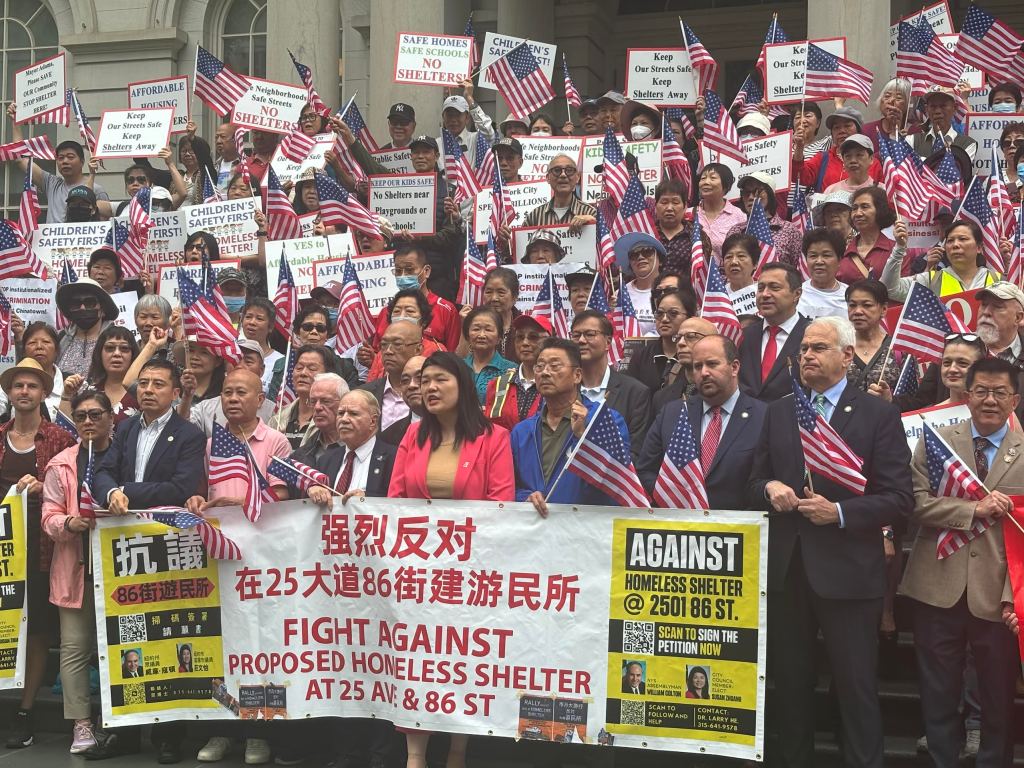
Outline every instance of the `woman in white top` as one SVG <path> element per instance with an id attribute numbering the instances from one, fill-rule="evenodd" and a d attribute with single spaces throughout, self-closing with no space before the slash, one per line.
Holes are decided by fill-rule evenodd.
<path id="1" fill-rule="evenodd" d="M 831 229 L 817 228 L 808 231 L 803 237 L 802 250 L 805 257 L 810 277 L 804 282 L 801 297 L 798 304 L 798 313 L 812 319 L 828 316 L 847 317 L 848 313 L 846 298 L 847 285 L 836 278 L 840 259 L 846 245 L 840 233 Z"/>
<path id="2" fill-rule="evenodd" d="M 623 273 L 629 272 L 634 277 L 625 287 L 640 325 L 642 336 L 657 337 L 651 293 L 660 271 L 661 260 L 666 256 L 666 249 L 658 239 L 644 233 L 629 233 L 619 238 L 614 245 L 614 251 L 617 263 Z"/>
<path id="3" fill-rule="evenodd" d="M 727 284 L 728 293 L 737 315 L 756 315 L 756 285 L 753 278 L 753 273 L 759 256 L 760 246 L 756 238 L 744 232 L 737 232 L 728 236 L 722 244 L 722 271 Z"/>

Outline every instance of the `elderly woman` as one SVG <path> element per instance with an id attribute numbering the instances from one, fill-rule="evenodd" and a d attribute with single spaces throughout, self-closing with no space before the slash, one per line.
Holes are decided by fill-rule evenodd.
<path id="1" fill-rule="evenodd" d="M 722 250 L 722 271 L 727 284 L 728 293 L 737 315 L 756 314 L 756 284 L 752 278 L 760 253 L 760 247 L 756 238 L 744 232 L 735 232 L 725 239 Z"/>
<path id="2" fill-rule="evenodd" d="M 553 264 L 562 261 L 565 255 L 565 251 L 561 244 L 561 238 L 555 230 L 539 229 L 531 234 L 521 261 L 526 264 Z"/>
<path id="3" fill-rule="evenodd" d="M 900 370 L 890 351 L 891 338 L 881 326 L 888 303 L 888 293 L 880 280 L 864 279 L 854 283 L 845 290 L 848 318 L 854 327 L 856 336 L 855 351 L 847 376 L 849 382 L 863 391 L 880 394 L 878 387 L 880 381 L 890 389 L 895 386 Z"/>
<path id="4" fill-rule="evenodd" d="M 463 334 L 468 345 L 469 353 L 463 361 L 471 370 L 479 402 L 482 406 L 486 401 L 486 393 L 488 384 L 504 372 L 515 368 L 515 364 L 501 355 L 497 349 L 504 334 L 503 320 L 497 311 L 488 305 L 475 308 L 466 315 L 463 321 Z"/>
<path id="5" fill-rule="evenodd" d="M 404 321 L 414 322 L 422 328 L 422 356 L 427 357 L 435 351 L 446 351 L 445 345 L 434 337 L 429 328 L 432 318 L 432 307 L 420 289 L 404 289 L 396 293 L 389 302 L 388 307 L 389 322 Z M 378 350 L 369 369 L 366 381 L 372 381 L 385 375 L 381 354 Z"/>
<path id="6" fill-rule="evenodd" d="M 799 228 L 793 223 L 782 218 L 779 214 L 779 199 L 775 192 L 771 177 L 762 172 L 754 172 L 740 178 L 739 182 L 740 198 L 740 207 L 748 217 L 755 200 L 759 200 L 764 208 L 776 250 L 776 261 L 780 261 L 797 267 L 801 250 L 801 237 Z"/>
<path id="7" fill-rule="evenodd" d="M 732 171 L 722 163 L 708 163 L 702 171 L 698 181 L 700 201 L 696 209 L 696 217 L 711 243 L 713 256 L 720 259 L 722 245 L 726 237 L 733 231 L 740 231 L 746 226 L 747 216 L 741 209 L 731 204 L 726 197 L 735 180 Z"/>
<path id="8" fill-rule="evenodd" d="M 513 333 L 512 324 L 515 319 L 522 314 L 516 307 L 520 287 L 517 273 L 506 267 L 497 267 L 486 274 L 484 285 L 484 302 L 499 315 L 503 332 L 499 341 L 497 350 L 499 354 L 507 360 L 515 362 L 515 349 L 512 337 Z M 468 351 L 468 347 L 460 346 L 460 352 L 464 354 Z M 465 306 L 462 310 L 463 318 L 469 314 Z"/>
<path id="9" fill-rule="evenodd" d="M 359 375 L 354 363 L 350 359 L 338 356 L 330 346 L 331 336 L 335 333 L 336 327 L 330 323 L 329 310 L 318 304 L 310 304 L 300 310 L 293 324 L 293 349 L 303 345 L 321 346 L 325 348 L 326 359 L 328 363 L 327 372 L 338 373 L 352 389 L 359 386 Z M 272 402 L 276 402 L 285 373 L 287 360 L 282 356 L 274 365 L 267 396 Z"/>
<path id="10" fill-rule="evenodd" d="M 540 407 L 542 399 L 539 395 L 534 378 L 534 366 L 542 342 L 552 334 L 552 327 L 549 320 L 542 316 L 535 317 L 523 314 L 512 321 L 513 339 L 516 356 L 520 363 L 518 368 L 509 369 L 488 384 L 484 412 L 492 422 L 511 430 L 517 423 L 534 415 Z"/>
<path id="11" fill-rule="evenodd" d="M 879 131 L 888 138 L 895 140 L 901 135 L 918 130 L 918 126 L 913 125 L 908 132 L 907 116 L 910 100 L 911 82 L 903 78 L 896 78 L 888 81 L 877 98 L 875 104 L 880 116 L 878 120 L 864 124 L 859 132 L 866 136 L 872 141 L 874 154 L 877 156 L 880 152 L 878 135 Z"/>
<path id="12" fill-rule="evenodd" d="M 804 282 L 798 306 L 798 313 L 811 319 L 828 316 L 847 317 L 846 291 L 848 286 L 836 279 L 841 255 L 845 248 L 845 243 L 838 232 L 823 228 L 816 228 L 808 231 L 803 238 L 802 247 L 810 277 Z"/>
<path id="13" fill-rule="evenodd" d="M 895 246 L 895 242 L 881 231 L 895 224 L 896 216 L 888 201 L 884 189 L 877 187 L 868 187 L 857 191 L 851 198 L 851 223 L 857 233 L 846 246 L 837 277 L 848 284 L 867 277 L 880 278 L 883 269 Z M 905 269 L 904 274 L 909 274 L 909 269 L 901 266 L 901 271 Z"/>
<path id="14" fill-rule="evenodd" d="M 658 338 L 649 339 L 632 355 L 626 373 L 646 385 L 653 394 L 664 385 L 669 362 L 674 361 L 677 349 L 677 339 L 680 327 L 685 320 L 697 314 L 697 303 L 695 293 L 688 287 L 664 290 L 657 300 L 653 299 L 655 326 Z"/>
<path id="15" fill-rule="evenodd" d="M 185 170 L 182 175 L 186 192 L 186 204 L 191 205 L 197 205 L 203 202 L 204 175 L 209 174 L 210 179 L 217 179 L 217 171 L 214 163 L 210 146 L 203 138 L 187 134 L 179 140 L 178 147 L 179 159 Z"/>
<path id="16" fill-rule="evenodd" d="M 1020 203 L 1021 198 L 1020 189 L 1023 182 L 1018 166 L 1018 155 L 1024 147 L 1024 123 L 1016 122 L 1005 125 L 1000 135 L 999 146 L 1002 152 L 1005 165 L 1003 173 L 1009 200 L 1015 205 Z"/>
<path id="17" fill-rule="evenodd" d="M 825 123 L 831 134 L 831 145 L 829 149 L 818 154 L 808 160 L 804 160 L 802 141 L 794 134 L 792 164 L 791 171 L 794 179 L 799 179 L 801 186 L 820 192 L 844 178 L 845 172 L 839 149 L 843 142 L 852 135 L 862 132 L 863 118 L 859 111 L 851 107 L 841 107 L 827 117 Z M 882 170 L 877 158 L 872 158 L 868 176 L 877 181 L 882 178 Z"/>
<path id="18" fill-rule="evenodd" d="M 634 141 L 653 139 L 660 139 L 662 131 L 662 115 L 656 108 L 644 103 L 630 100 L 623 105 L 619 118 L 619 130 L 625 136 Z"/>
<path id="19" fill-rule="evenodd" d="M 836 192 L 821 196 L 812 209 L 812 222 L 815 227 L 823 227 L 837 231 L 843 237 L 844 243 L 849 243 L 856 234 L 851 224 L 851 215 L 852 209 L 850 195 L 844 192 Z"/>

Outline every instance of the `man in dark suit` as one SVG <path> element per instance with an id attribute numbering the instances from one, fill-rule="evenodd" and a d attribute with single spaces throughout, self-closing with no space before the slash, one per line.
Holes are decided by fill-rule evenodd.
<path id="1" fill-rule="evenodd" d="M 877 634 L 886 588 L 886 567 L 882 537 L 883 526 L 902 525 L 913 506 L 910 455 L 898 409 L 883 400 L 847 385 L 846 373 L 854 353 L 855 333 L 849 321 L 835 316 L 817 319 L 806 328 L 800 348 L 800 372 L 813 406 L 863 462 L 861 471 L 867 482 L 862 496 L 815 472 L 807 477 L 792 395 L 769 404 L 751 475 L 749 504 L 771 511 L 768 569 L 769 611 L 769 666 L 776 685 L 779 743 L 776 765 L 810 768 L 814 764 L 815 650 L 818 628 L 822 631 L 839 703 L 845 765 L 879 768 L 883 765 L 883 735 L 877 688 Z"/>
<path id="2" fill-rule="evenodd" d="M 637 662 L 631 662 L 627 664 L 626 673 L 622 678 L 622 693 L 638 695 L 645 695 L 645 683 L 643 680 L 643 668 L 641 664 Z"/>
<path id="3" fill-rule="evenodd" d="M 143 671 L 140 665 L 141 661 L 139 652 L 133 649 L 124 653 L 122 660 L 122 677 L 126 679 L 142 677 Z"/>
<path id="4" fill-rule="evenodd" d="M 693 379 L 700 397 L 670 402 L 656 416 L 647 434 L 637 468 L 642 483 L 650 495 L 653 491 L 669 441 L 680 418 L 688 418 L 703 459 L 707 452 L 708 466 L 704 467 L 705 483 L 710 509 L 748 509 L 747 485 L 767 406 L 763 403 L 742 393 L 738 387 L 739 365 L 737 348 L 731 340 L 721 335 L 710 335 L 696 342 L 691 351 Z"/>
<path id="5" fill-rule="evenodd" d="M 765 265 L 758 282 L 756 300 L 758 312 L 763 319 L 748 326 L 744 331 L 740 346 L 740 388 L 745 394 L 768 403 L 778 399 L 791 391 L 790 377 L 787 359 L 796 357 L 804 331 L 809 321 L 796 312 L 801 293 L 802 280 L 797 269 L 787 264 L 774 262 Z"/>
<path id="6" fill-rule="evenodd" d="M 629 432 L 634 462 L 639 455 L 650 420 L 651 397 L 649 389 L 637 380 L 611 369 L 608 358 L 608 352 L 613 336 L 612 324 L 605 315 L 594 310 L 586 310 L 574 316 L 570 337 L 579 346 L 582 363 L 582 383 L 579 392 L 590 401 L 605 402 L 607 406 L 619 413 L 625 421 Z"/>
<path id="7" fill-rule="evenodd" d="M 419 323 L 402 320 L 389 325 L 382 336 L 380 344 L 381 360 L 386 375 L 363 384 L 360 388 L 373 394 L 380 406 L 381 416 L 378 422 L 378 433 L 383 441 L 392 445 L 398 445 L 411 422 L 410 410 L 403 398 L 402 373 L 408 360 L 422 353 L 422 329 Z"/>

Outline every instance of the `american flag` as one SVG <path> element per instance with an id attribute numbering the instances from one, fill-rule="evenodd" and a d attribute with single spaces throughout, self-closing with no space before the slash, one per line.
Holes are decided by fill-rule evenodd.
<path id="1" fill-rule="evenodd" d="M 685 407 L 678 418 L 668 442 L 663 461 L 653 489 L 653 500 L 656 505 L 668 508 L 691 509 L 707 509 L 709 505 L 705 483 L 705 472 L 701 462 L 701 455 Z"/>
<path id="2" fill-rule="evenodd" d="M 764 98 L 763 89 L 757 77 L 751 74 L 747 76 L 736 95 L 730 107 L 730 111 L 736 110 L 737 116 L 743 116 L 759 112 L 758 105 Z"/>
<path id="3" fill-rule="evenodd" d="M 330 109 L 323 101 L 314 87 L 312 71 L 309 67 L 299 62 L 289 49 L 288 53 L 307 91 L 310 106 L 318 115 L 325 116 L 330 116 Z"/>
<path id="4" fill-rule="evenodd" d="M 543 281 L 541 289 L 538 293 L 533 307 L 529 314 L 536 316 L 547 316 L 551 323 L 554 335 L 561 338 L 568 338 L 569 332 L 569 323 L 554 274 L 549 264 L 547 274 Z"/>
<path id="5" fill-rule="evenodd" d="M 224 116 L 231 112 L 236 104 L 249 90 L 250 84 L 245 78 L 227 67 L 224 63 L 201 46 L 197 46 L 193 92 L 197 95 L 220 116 Z"/>
<path id="6" fill-rule="evenodd" d="M 715 258 L 711 258 L 701 312 L 701 317 L 714 324 L 722 335 L 732 340 L 735 344 L 739 345 L 742 338 L 742 328 L 729 294 L 727 285 L 718 262 Z"/>
<path id="7" fill-rule="evenodd" d="M 459 143 L 453 134 L 446 129 L 442 129 L 443 147 L 445 158 L 445 171 L 448 181 L 456 185 L 453 196 L 456 203 L 460 204 L 478 194 L 482 189 L 480 182 L 470 165 Z"/>
<path id="8" fill-rule="evenodd" d="M 203 203 L 221 202 L 223 198 L 218 187 L 214 183 L 209 173 L 209 171 L 204 165 L 203 188 Z"/>
<path id="9" fill-rule="evenodd" d="M 704 94 L 705 105 L 703 142 L 710 151 L 718 153 L 734 159 L 741 163 L 747 163 L 747 158 L 745 152 L 741 145 L 735 125 L 717 95 L 713 91 L 707 90 Z"/>
<path id="10" fill-rule="evenodd" d="M 204 250 L 201 255 L 201 265 L 202 285 L 200 286 L 203 294 L 210 305 L 218 309 L 224 315 L 228 317 L 229 313 L 221 291 L 216 281 L 217 270 L 213 268 L 209 254 Z"/>
<path id="11" fill-rule="evenodd" d="M 346 256 L 343 272 L 337 327 L 337 349 L 349 349 L 369 339 L 374 334 L 374 323 L 360 282 L 350 256 Z"/>
<path id="12" fill-rule="evenodd" d="M 922 96 L 932 84 L 956 87 L 963 75 L 964 63 L 956 58 L 942 43 L 934 33 L 929 22 L 921 14 L 921 25 L 900 22 L 898 26 L 898 36 L 896 64 L 897 76 L 910 80 L 912 84 L 911 96 Z"/>
<path id="13" fill-rule="evenodd" d="M 1022 230 L 1024 230 L 1024 202 L 1017 205 L 1017 221 L 1012 240 L 1012 247 L 1007 266 L 1006 280 L 1020 287 L 1024 280 L 1024 248 L 1022 248 Z"/>
<path id="14" fill-rule="evenodd" d="M 282 188 L 274 168 L 269 166 L 265 175 L 266 192 L 267 235 L 270 240 L 287 240 L 300 238 L 302 234 L 301 223 L 287 195 Z"/>
<path id="15" fill-rule="evenodd" d="M 278 283 L 276 292 L 273 300 L 275 308 L 275 319 L 274 326 L 285 338 L 289 338 L 299 307 L 298 295 L 292 272 L 286 255 L 282 246 L 282 250 L 278 272 Z"/>
<path id="16" fill-rule="evenodd" d="M 247 451 L 249 472 L 247 490 L 243 506 L 243 512 L 251 522 L 256 522 L 261 515 L 262 506 L 263 502 L 276 502 L 277 498 L 272 491 L 266 478 L 256 465 L 252 454 Z"/>
<path id="17" fill-rule="evenodd" d="M 485 268 L 488 273 L 499 266 L 493 230 L 488 229 L 488 234 L 485 255 Z"/>
<path id="18" fill-rule="evenodd" d="M 71 419 L 62 412 L 58 410 L 55 413 L 53 424 L 67 432 L 76 442 L 80 442 L 80 438 L 75 425 Z"/>
<path id="19" fill-rule="evenodd" d="M 181 530 L 196 530 L 209 558 L 219 560 L 242 560 L 242 554 L 238 545 L 207 520 L 180 507 L 155 507 L 150 510 L 138 513 L 141 518 L 151 520 L 169 527 Z"/>
<path id="20" fill-rule="evenodd" d="M 128 238 L 117 247 L 116 233 L 110 236 L 121 265 L 125 277 L 131 279 L 139 276 L 145 267 L 146 253 L 150 231 L 155 224 L 151 216 L 151 192 L 149 187 L 142 187 L 134 195 L 127 209 L 128 220 L 127 227 Z M 116 230 L 116 221 L 111 231 Z"/>
<path id="21" fill-rule="evenodd" d="M 657 231 L 654 219 L 647 205 L 646 190 L 635 174 L 630 177 L 629 183 L 618 210 L 616 217 L 611 226 L 611 236 L 616 240 L 626 234 L 634 232 L 646 233 L 657 238 Z"/>
<path id="22" fill-rule="evenodd" d="M 91 487 L 95 482 L 94 477 L 95 461 L 91 442 L 89 448 L 85 473 L 84 477 L 81 484 L 79 495 L 79 516 L 86 519 L 95 519 L 97 516 L 97 511 L 102 509 L 101 505 L 97 502 L 92 492 Z"/>
<path id="23" fill-rule="evenodd" d="M 122 252 L 127 246 L 130 236 L 129 226 L 126 222 L 116 219 L 110 219 L 110 227 L 105 235 L 104 246 L 109 248 L 115 252 L 120 260 Z"/>
<path id="24" fill-rule="evenodd" d="M 191 279 L 186 271 L 179 267 L 177 271 L 178 290 L 186 332 L 195 334 L 200 345 L 206 347 L 215 355 L 236 364 L 241 360 L 241 354 L 237 342 L 235 329 L 227 312 L 217 305 L 216 301 L 208 298 L 195 282 Z"/>
<path id="25" fill-rule="evenodd" d="M 320 485 L 330 487 L 331 482 L 327 475 L 295 459 L 274 456 L 270 460 L 268 467 L 268 474 L 285 481 L 289 487 L 303 494 L 307 494 L 313 486 Z"/>
<path id="26" fill-rule="evenodd" d="M 54 149 L 46 135 L 40 135 L 26 138 L 5 144 L 0 145 L 0 161 L 4 162 L 24 157 L 30 157 L 45 160 L 56 160 L 56 155 Z"/>
<path id="27" fill-rule="evenodd" d="M 498 167 L 491 143 L 486 137 L 478 133 L 476 142 L 474 162 L 473 164 L 476 177 L 482 188 L 493 179 L 494 174 L 498 171 Z"/>
<path id="28" fill-rule="evenodd" d="M 892 396 L 896 397 L 904 395 L 911 395 L 917 392 L 919 387 L 918 366 L 916 359 L 912 355 L 907 355 L 905 359 L 898 378 L 892 390 Z"/>
<path id="29" fill-rule="evenodd" d="M 917 357 L 920 361 L 940 363 L 946 336 L 952 331 L 947 315 L 946 308 L 928 287 L 915 282 L 912 286 L 892 336 L 891 347 L 892 352 L 903 352 Z"/>
<path id="30" fill-rule="evenodd" d="M 935 496 L 980 501 L 989 493 L 979 478 L 938 433 L 925 421 L 922 425 L 926 452 L 925 456 L 931 491 Z M 939 560 L 953 554 L 977 536 L 985 532 L 992 524 L 989 518 L 976 518 L 969 530 L 942 529 L 937 539 L 936 555 Z"/>
<path id="31" fill-rule="evenodd" d="M 612 266 L 615 262 L 614 245 L 614 240 L 606 220 L 599 207 L 597 215 L 597 253 L 600 271 L 606 270 Z"/>
<path id="32" fill-rule="evenodd" d="M 623 277 L 620 272 L 619 277 L 620 286 L 616 296 L 616 310 L 613 314 L 613 328 L 617 326 L 623 338 L 637 338 L 642 336 L 642 328 L 629 293 L 625 286 Z"/>
<path id="33" fill-rule="evenodd" d="M 616 204 L 621 204 L 630 182 L 630 172 L 625 162 L 624 154 L 615 134 L 614 128 L 610 125 L 606 125 L 603 147 L 603 163 L 602 176 L 604 189 Z"/>
<path id="34" fill-rule="evenodd" d="M 210 487 L 227 480 L 238 480 L 244 482 L 248 481 L 249 475 L 247 448 L 243 442 L 218 423 L 214 421 L 211 441 L 208 477 Z"/>
<path id="35" fill-rule="evenodd" d="M 999 248 L 1001 237 L 1000 219 L 992 209 L 986 191 L 987 177 L 973 176 L 971 183 L 963 198 L 958 214 L 954 218 L 966 219 L 974 222 L 980 227 L 983 237 L 983 248 L 988 269 L 1001 274 L 1007 270 Z M 996 179 L 996 183 L 1002 185 Z"/>
<path id="36" fill-rule="evenodd" d="M 314 138 L 305 134 L 296 125 L 280 142 L 278 148 L 282 156 L 295 163 L 301 164 L 309 155 L 316 145 Z"/>
<path id="37" fill-rule="evenodd" d="M 623 507 L 649 507 L 650 503 L 633 466 L 629 447 L 621 434 L 609 409 L 601 402 L 588 425 L 582 439 L 569 459 L 567 469 L 619 502 Z"/>
<path id="38" fill-rule="evenodd" d="M 878 135 L 880 154 L 882 159 L 883 179 L 887 195 L 893 201 L 903 217 L 909 220 L 919 220 L 924 216 L 930 205 L 950 205 L 954 198 L 950 189 L 943 184 L 931 169 L 924 165 L 920 158 L 903 137 L 893 140 L 879 131 Z"/>
<path id="39" fill-rule="evenodd" d="M 857 99 L 864 103 L 869 103 L 873 76 L 871 71 L 853 62 L 830 53 L 808 41 L 807 50 L 804 95 L 805 100 L 829 99 L 844 96 Z"/>
<path id="40" fill-rule="evenodd" d="M 784 43 L 789 41 L 788 37 L 778 21 L 777 16 L 773 15 L 772 23 L 765 37 L 764 43 L 759 53 L 755 66 L 760 73 L 763 79 L 765 75 L 766 61 L 766 55 L 765 46 L 772 44 L 777 44 Z"/>
<path id="41" fill-rule="evenodd" d="M 354 101 L 354 95 L 340 116 L 355 136 L 369 152 L 375 152 L 380 150 L 379 146 L 372 135 L 358 107 Z"/>
<path id="42" fill-rule="evenodd" d="M 942 157 L 934 170 L 936 177 L 950 190 L 950 194 L 957 198 L 962 197 L 964 192 L 962 175 L 954 156 L 949 147 L 945 147 Z"/>
<path id="43" fill-rule="evenodd" d="M 356 160 L 340 134 L 336 134 L 334 143 L 333 150 L 339 162 L 346 171 L 352 176 L 356 183 L 363 182 L 367 182 L 368 178 L 365 171 L 362 167 Z"/>
<path id="44" fill-rule="evenodd" d="M 796 415 L 807 472 L 814 472 L 862 496 L 866 487 L 867 480 L 862 473 L 863 460 L 853 452 L 843 439 L 815 409 L 797 379 L 793 376 L 792 385 Z"/>
<path id="45" fill-rule="evenodd" d="M 474 307 L 481 306 L 484 302 L 483 292 L 487 269 L 478 245 L 472 237 L 471 233 L 467 231 L 467 248 L 464 263 L 462 289 L 460 293 L 460 300 L 461 304 Z"/>
<path id="46" fill-rule="evenodd" d="M 542 107 L 555 98 L 554 91 L 527 43 L 523 42 L 491 64 L 488 70 L 491 82 L 495 85 L 508 105 L 512 113 L 518 115 L 528 115 Z"/>
<path id="47" fill-rule="evenodd" d="M 698 92 L 703 92 L 707 90 L 714 90 L 717 77 L 718 65 L 689 26 L 680 19 L 680 24 L 683 40 L 689 56 L 692 70 L 695 75 L 695 82 Z"/>
<path id="48" fill-rule="evenodd" d="M 236 126 L 233 135 L 233 139 L 236 151 L 239 161 L 239 167 L 244 181 L 247 185 L 251 183 L 251 176 L 246 155 L 244 150 L 244 146 L 248 129 L 241 126 Z"/>
<path id="49" fill-rule="evenodd" d="M 684 182 L 687 192 L 684 198 L 684 204 L 689 195 L 689 189 L 692 175 L 689 162 L 672 129 L 667 117 L 663 117 L 662 146 L 662 163 L 669 177 Z"/>
<path id="50" fill-rule="evenodd" d="M 287 354 L 283 379 L 279 390 L 277 399 L 278 405 L 278 410 L 294 401 L 297 397 L 294 386 L 294 369 L 297 358 L 297 348 L 289 344 L 287 348 Z"/>
<path id="51" fill-rule="evenodd" d="M 96 147 L 96 138 L 95 134 L 91 128 L 89 121 L 74 89 L 67 89 L 66 94 L 66 100 L 74 113 L 80 134 L 90 153 L 95 153 Z"/>
<path id="52" fill-rule="evenodd" d="M 64 257 L 61 271 L 58 280 L 57 287 L 70 283 L 76 282 L 80 279 L 68 260 Z M 71 325 L 67 319 L 59 309 L 57 309 L 55 326 L 56 330 L 61 331 L 66 329 Z"/>
<path id="53" fill-rule="evenodd" d="M 690 279 L 698 302 L 703 302 L 705 289 L 709 276 L 708 261 L 704 251 L 702 235 L 702 227 L 697 216 L 694 216 L 692 223 L 691 242 L 691 270 Z M 714 261 L 713 255 L 710 260 Z"/>
<path id="54" fill-rule="evenodd" d="M 18 228 L 27 243 L 31 243 L 33 233 L 38 229 L 41 210 L 39 203 L 38 193 L 32 183 L 33 159 L 28 158 L 22 193 L 19 208 Z"/>
<path id="55" fill-rule="evenodd" d="M 582 104 L 582 100 L 580 95 L 574 84 L 569 71 L 565 54 L 563 52 L 562 61 L 563 66 L 564 86 L 565 97 L 569 106 L 573 107 L 578 109 Z"/>
<path id="56" fill-rule="evenodd" d="M 480 63 L 479 54 L 477 47 L 475 31 L 473 25 L 472 18 L 473 14 L 470 11 L 464 30 L 464 36 L 472 38 L 470 46 L 470 72 L 475 71 Z"/>
<path id="57" fill-rule="evenodd" d="M 315 184 L 320 202 L 321 219 L 325 225 L 348 226 L 377 238 L 382 237 L 377 217 L 331 178 L 318 171 L 314 176 Z"/>
<path id="58" fill-rule="evenodd" d="M 801 235 L 812 228 L 811 216 L 807 207 L 806 191 L 797 179 L 790 187 L 787 203 L 790 209 L 791 221 L 795 224 Z"/>
<path id="59" fill-rule="evenodd" d="M 13 312 L 11 305 L 5 294 L 0 289 L 0 356 L 6 357 L 10 354 L 14 344 L 12 328 Z"/>
<path id="60" fill-rule="evenodd" d="M 498 233 L 503 226 L 510 227 L 518 216 L 510 197 L 506 192 L 502 181 L 499 168 L 495 166 L 492 172 L 492 185 L 490 227 L 493 232 Z"/>
<path id="61" fill-rule="evenodd" d="M 997 81 L 1010 80 L 1014 77 L 1013 63 L 1024 43 L 1024 39 L 1006 24 L 973 3 L 968 8 L 955 53 L 957 58 L 984 71 Z"/>
<path id="62" fill-rule="evenodd" d="M 39 259 L 33 252 L 30 246 L 21 233 L 16 222 L 3 219 L 0 223 L 0 280 L 27 275 L 45 277 L 45 267 Z"/>
<path id="63" fill-rule="evenodd" d="M 1011 237 L 1016 225 L 1016 211 L 1009 198 L 1006 184 L 1000 177 L 998 165 L 994 165 L 994 173 L 983 180 L 986 192 L 986 197 L 995 216 L 1000 238 L 1007 239 Z"/>
<path id="64" fill-rule="evenodd" d="M 611 343 L 608 351 L 609 363 L 614 366 L 624 358 L 624 341 L 622 333 L 622 321 L 617 318 L 618 310 L 613 312 L 608 300 L 608 294 L 605 279 L 602 273 L 596 273 L 591 286 L 591 291 L 585 308 L 597 311 L 605 315 L 612 322 L 613 332 Z"/>
<path id="65" fill-rule="evenodd" d="M 775 261 L 776 257 L 776 249 L 765 211 L 760 199 L 755 199 L 752 205 L 745 231 L 759 241 L 760 251 L 759 261 L 754 273 L 755 279 L 759 278 L 761 271 L 765 264 Z"/>

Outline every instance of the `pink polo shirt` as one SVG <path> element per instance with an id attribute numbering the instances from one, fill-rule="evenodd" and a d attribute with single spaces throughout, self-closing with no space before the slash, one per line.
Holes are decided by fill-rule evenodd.
<path id="1" fill-rule="evenodd" d="M 248 446 L 251 451 L 259 469 L 267 479 L 272 487 L 286 487 L 286 482 L 267 473 L 267 468 L 273 456 L 285 458 L 291 454 L 291 447 L 285 435 L 268 427 L 260 420 L 255 430 L 248 438 Z M 248 483 L 235 479 L 227 479 L 209 487 L 208 500 L 223 497 L 245 497 Z M 212 440 L 207 440 L 207 466 L 208 468 Z"/>

